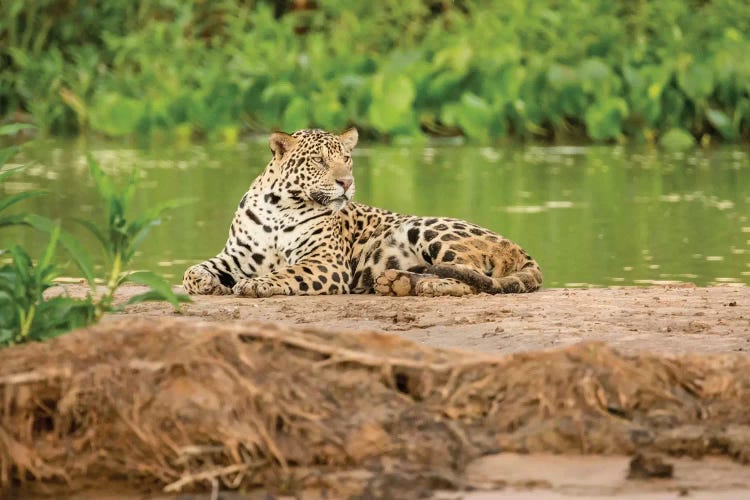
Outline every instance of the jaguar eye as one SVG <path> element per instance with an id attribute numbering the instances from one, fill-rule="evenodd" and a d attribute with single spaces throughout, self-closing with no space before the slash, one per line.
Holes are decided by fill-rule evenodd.
<path id="1" fill-rule="evenodd" d="M 318 165 L 323 165 L 324 162 L 322 157 L 320 156 L 316 156 L 314 157 L 310 157 L 310 160 L 314 163 Z"/>
<path id="2" fill-rule="evenodd" d="M 344 161 L 348 163 L 349 162 L 351 161 L 351 156 L 347 155 L 348 156 L 344 156 Z"/>

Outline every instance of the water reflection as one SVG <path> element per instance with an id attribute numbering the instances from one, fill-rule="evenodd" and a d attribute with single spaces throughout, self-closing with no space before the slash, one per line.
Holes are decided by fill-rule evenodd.
<path id="1" fill-rule="evenodd" d="M 406 213 L 452 216 L 471 220 L 518 241 L 543 265 L 546 286 L 639 285 L 688 281 L 698 284 L 750 284 L 750 156 L 742 148 L 724 148 L 687 154 L 664 154 L 654 150 L 629 150 L 623 147 L 575 146 L 500 148 L 441 145 L 422 147 L 362 146 L 356 152 L 357 200 Z M 215 254 L 224 243 L 232 213 L 243 192 L 270 158 L 264 139 L 228 149 L 205 146 L 149 150 L 88 145 L 105 170 L 123 175 L 138 165 L 144 178 L 136 199 L 144 207 L 166 199 L 192 197 L 199 201 L 178 211 L 153 232 L 137 257 L 136 265 L 158 271 L 177 283 L 186 265 Z M 28 147 L 22 160 L 34 162 L 23 174 L 4 186 L 9 193 L 31 188 L 45 188 L 52 194 L 26 202 L 27 208 L 49 216 L 62 217 L 69 229 L 82 234 L 70 219 L 97 216 L 99 204 L 86 168 L 84 143 L 47 142 Z M 17 240 L 39 252 L 46 239 L 25 229 L 0 232 L 0 238 Z M 86 236 L 86 243 L 95 249 L 95 242 Z"/>

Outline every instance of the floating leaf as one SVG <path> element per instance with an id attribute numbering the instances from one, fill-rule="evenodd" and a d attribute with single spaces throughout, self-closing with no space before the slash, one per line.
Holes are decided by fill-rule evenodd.
<path id="1" fill-rule="evenodd" d="M 690 149 L 694 147 L 696 143 L 695 138 L 690 133 L 683 129 L 677 128 L 672 128 L 660 138 L 660 145 L 668 150 L 679 151 Z"/>

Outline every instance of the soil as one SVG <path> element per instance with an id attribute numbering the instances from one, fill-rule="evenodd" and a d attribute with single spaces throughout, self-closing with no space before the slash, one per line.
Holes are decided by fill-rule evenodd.
<path id="1" fill-rule="evenodd" d="M 183 306 L 182 315 L 207 320 L 269 321 L 286 325 L 306 326 L 342 330 L 372 330 L 392 333 L 428 346 L 476 351 L 487 353 L 506 353 L 562 347 L 584 341 L 602 341 L 623 352 L 647 351 L 661 354 L 750 352 L 750 287 L 697 287 L 689 285 L 640 288 L 632 287 L 580 289 L 546 289 L 532 294 L 433 298 L 354 295 L 307 297 L 276 297 L 265 299 L 245 299 L 232 296 L 194 297 L 194 302 Z M 171 306 L 161 303 L 146 303 L 130 306 L 123 315 L 136 317 L 174 315 Z M 119 297 L 123 300 L 144 291 L 140 287 L 128 286 L 123 288 Z M 69 294 L 82 295 L 86 289 L 79 286 L 68 286 Z"/>
<path id="2" fill-rule="evenodd" d="M 197 333 L 213 325 L 220 329 L 266 328 L 258 325 L 273 323 L 280 334 L 292 337 L 319 332 L 389 332 L 419 345 L 393 344 L 387 349 L 404 352 L 404 359 L 435 359 L 431 367 L 452 361 L 463 367 L 479 361 L 496 367 L 499 358 L 510 382 L 503 392 L 515 387 L 535 397 L 516 401 L 520 410 L 541 399 L 561 410 L 536 420 L 525 414 L 526 429 L 498 437 L 503 454 L 480 448 L 470 427 L 466 427 L 472 446 L 458 441 L 454 455 L 437 458 L 435 447 L 427 456 L 431 460 L 463 460 L 464 477 L 457 481 L 440 476 L 430 490 L 435 498 L 467 500 L 545 498 L 670 498 L 687 495 L 691 498 L 750 498 L 750 431 L 747 408 L 750 340 L 750 288 L 732 286 L 701 288 L 687 285 L 641 288 L 547 289 L 527 295 L 426 298 L 398 298 L 367 296 L 244 298 L 230 297 L 197 297 L 177 315 L 167 304 L 149 303 L 130 306 L 122 313 L 106 317 L 99 329 L 121 332 L 130 321 L 141 334 L 151 318 L 156 326 L 173 319 L 180 325 L 195 325 Z M 599 420 L 597 401 L 611 400 L 610 393 L 624 406 L 640 407 L 657 452 L 656 463 L 667 466 L 667 477 L 628 478 L 634 448 L 620 434 L 620 418 Z M 479 398 L 490 402 L 498 389 L 487 381 L 498 375 L 493 371 L 467 375 L 467 386 L 476 392 L 471 402 L 445 413 L 460 427 L 487 410 L 469 416 Z M 362 353 L 385 356 L 385 343 L 369 340 L 357 348 Z M 71 336 L 62 352 L 103 337 L 95 328 L 87 338 Z M 583 434 L 570 437 L 570 416 L 585 415 Z M 463 484 L 479 492 L 440 491 L 439 485 L 448 482 L 454 488 Z M 399 392 L 422 391 L 416 401 L 429 401 L 429 388 L 399 388 Z M 117 297 L 122 301 L 144 289 L 128 285 Z M 92 357 L 107 358 L 102 352 L 119 346 L 91 346 Z M 393 457 L 400 457 L 398 436 L 391 430 Z M 417 430 L 401 420 L 396 427 L 407 436 Z M 71 295 L 85 294 L 84 286 L 65 285 Z M 623 410 L 603 404 L 604 411 L 617 417 Z M 239 499 L 267 497 L 242 494 L 225 497 Z M 529 379 L 541 373 L 550 378 L 547 382 Z M 574 345 L 589 341 L 604 342 L 580 348 Z M 152 381 L 139 381 L 138 389 L 151 387 Z M 382 406 L 396 404 L 383 393 Z M 425 347 L 458 349 L 454 351 L 428 351 Z M 455 428 L 446 435 L 438 439 L 454 440 Z M 37 364 L 44 355 L 28 351 Z M 159 335 L 176 326 L 166 322 Z M 145 340 L 132 349 L 148 350 Z M 162 344 L 162 356 L 175 349 Z M 379 490 L 381 498 L 389 498 L 388 488 Z M 314 333 L 327 342 L 331 333 Z M 421 418 L 415 407 L 408 411 L 416 419 Z M 319 482 L 335 481 L 331 473 Z M 580 384 L 582 394 L 568 388 Z M 329 379 L 327 393 L 338 378 Z M 388 476 L 373 484 L 388 484 Z M 585 389 L 593 386 L 592 401 Z M 551 350 L 549 357 L 536 351 Z M 100 374 L 101 364 L 91 369 Z M 357 349 L 347 344 L 349 354 Z M 399 386 L 397 373 L 392 384 Z"/>

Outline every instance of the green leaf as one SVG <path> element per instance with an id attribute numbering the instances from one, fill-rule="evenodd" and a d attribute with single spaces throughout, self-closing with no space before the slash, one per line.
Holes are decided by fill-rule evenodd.
<path id="1" fill-rule="evenodd" d="M 0 198 L 0 211 L 4 210 L 9 207 L 23 200 L 43 195 L 46 192 L 37 190 L 38 191 L 28 191 L 5 197 Z"/>
<path id="2" fill-rule="evenodd" d="M 128 225 L 126 236 L 128 240 L 128 255 L 124 257 L 129 258 L 139 246 L 152 227 L 161 223 L 160 219 L 165 211 L 180 207 L 193 202 L 194 199 L 184 199 L 170 200 L 161 203 L 143 213 Z"/>
<path id="3" fill-rule="evenodd" d="M 101 244 L 103 248 L 106 252 L 109 252 L 110 246 L 109 242 L 106 238 L 101 228 L 90 221 L 82 219 L 76 218 L 73 220 L 88 230 Z"/>
<path id="4" fill-rule="evenodd" d="M 55 225 L 55 226 L 50 233 L 50 239 L 43 255 L 38 263 L 38 268 L 46 268 L 51 264 L 54 257 L 55 251 L 60 235 L 61 230 L 59 225 Z"/>
<path id="5" fill-rule="evenodd" d="M 141 221 L 138 220 L 130 224 L 130 230 L 127 236 L 127 247 L 122 257 L 125 265 L 128 263 L 149 232 L 152 227 L 160 224 L 160 220 L 156 219 L 145 219 Z"/>
<path id="6" fill-rule="evenodd" d="M 0 345 L 8 345 L 12 340 L 14 336 L 14 330 L 6 328 L 0 328 Z"/>
<path id="7" fill-rule="evenodd" d="M 590 58 L 581 62 L 578 68 L 578 75 L 582 83 L 583 89 L 585 92 L 597 94 L 608 94 L 610 89 L 610 82 L 612 74 L 610 67 L 598 58 Z"/>
<path id="8" fill-rule="evenodd" d="M 308 100 L 298 96 L 291 101 L 284 111 L 282 119 L 283 130 L 294 131 L 308 127 L 309 121 Z"/>
<path id="9" fill-rule="evenodd" d="M 138 99 L 130 98 L 114 92 L 108 92 L 95 97 L 91 108 L 91 123 L 94 128 L 103 132 L 111 136 L 122 136 L 134 133 L 142 119 L 146 110 L 146 102 Z"/>
<path id="10" fill-rule="evenodd" d="M 4 227 L 20 225 L 27 225 L 28 223 L 24 215 L 20 214 L 18 215 L 14 215 L 10 216 L 0 217 L 0 228 Z"/>
<path id="11" fill-rule="evenodd" d="M 38 310 L 38 314 L 44 318 L 48 331 L 39 332 L 38 336 L 38 340 L 42 340 L 56 336 L 78 327 L 85 326 L 94 322 L 96 306 L 90 298 L 82 299 L 78 299 L 67 296 L 58 296 L 49 299 L 39 304 Z"/>
<path id="12" fill-rule="evenodd" d="M 20 131 L 25 130 L 33 130 L 37 128 L 31 124 L 21 123 L 12 123 L 0 126 L 0 136 L 14 135 Z"/>
<path id="13" fill-rule="evenodd" d="M 395 75 L 380 73 L 373 77 L 372 84 L 372 100 L 369 110 L 369 118 L 373 126 L 381 132 L 394 132 L 411 127 L 412 105 L 416 95 L 413 83 L 406 75 L 400 74 Z"/>
<path id="14" fill-rule="evenodd" d="M 136 295 L 132 297 L 127 301 L 125 305 L 130 305 L 138 303 L 153 301 L 161 301 L 166 300 L 161 293 L 153 290 L 149 290 L 149 291 Z M 178 301 L 183 302 L 190 302 L 189 297 L 185 295 L 178 294 L 177 297 Z"/>
<path id="15" fill-rule="evenodd" d="M 256 107 L 260 119 L 267 123 L 278 124 L 279 118 L 283 113 L 285 104 L 292 100 L 296 93 L 294 85 L 283 79 L 269 83 L 262 92 L 260 98 L 260 105 Z"/>
<path id="16" fill-rule="evenodd" d="M 547 72 L 547 79 L 551 88 L 559 90 L 568 86 L 572 86 L 578 83 L 578 75 L 574 69 L 568 66 L 559 64 L 552 64 Z"/>
<path id="17" fill-rule="evenodd" d="M 661 137 L 660 142 L 661 146 L 668 150 L 675 151 L 680 151 L 690 149 L 695 146 L 695 139 L 690 133 L 683 129 L 677 128 L 671 129 Z"/>
<path id="18" fill-rule="evenodd" d="M 63 246 L 71 256 L 85 278 L 92 290 L 95 289 L 94 267 L 91 257 L 84 249 L 78 240 L 64 230 L 60 230 L 59 239 Z M 32 214 L 25 217 L 29 224 L 37 229 L 44 231 L 51 234 L 58 226 L 56 223 L 44 217 Z"/>
<path id="19" fill-rule="evenodd" d="M 483 91 L 480 95 L 487 97 L 491 96 L 490 101 L 496 103 L 511 103 L 519 99 L 520 89 L 527 75 L 527 69 L 521 66 L 505 65 L 499 72 L 489 76 L 487 80 L 482 83 Z"/>
<path id="20" fill-rule="evenodd" d="M 439 68 L 444 68 L 461 78 L 469 71 L 471 62 L 474 54 L 470 44 L 465 39 L 461 43 L 443 48 L 435 54 L 433 64 Z"/>
<path id="21" fill-rule="evenodd" d="M 714 74 L 710 67 L 701 63 L 693 63 L 678 74 L 678 82 L 682 90 L 694 101 L 702 101 L 711 95 L 714 87 Z"/>
<path id="22" fill-rule="evenodd" d="M 613 139 L 619 136 L 622 131 L 622 123 L 628 112 L 628 107 L 626 102 L 620 98 L 605 98 L 592 104 L 586 111 L 584 116 L 588 134 L 593 140 L 604 140 Z"/>
<path id="23" fill-rule="evenodd" d="M 25 251 L 20 246 L 14 246 L 9 249 L 9 251 L 12 257 L 15 270 L 22 283 L 31 283 L 31 277 L 30 272 L 33 268 L 31 259 Z"/>
<path id="24" fill-rule="evenodd" d="M 462 95 L 459 103 L 451 103 L 444 108 L 440 118 L 448 125 L 455 125 L 461 128 L 467 137 L 472 139 L 485 140 L 488 138 L 490 129 L 494 116 L 493 110 L 489 103 L 480 97 L 470 92 L 466 92 Z"/>
<path id="25" fill-rule="evenodd" d="M 725 113 L 719 110 L 709 108 L 706 111 L 706 116 L 710 124 L 721 134 L 724 139 L 731 140 L 735 140 L 738 134 L 737 130 L 732 121 Z"/>
<path id="26" fill-rule="evenodd" d="M 177 310 L 181 302 L 189 302 L 190 298 L 183 294 L 175 294 L 168 283 L 162 278 L 153 272 L 147 271 L 138 271 L 127 275 L 124 281 L 144 285 L 150 287 L 152 294 L 148 300 L 166 300 Z"/>
<path id="27" fill-rule="evenodd" d="M 339 100 L 338 93 L 332 89 L 322 92 L 313 94 L 312 99 L 312 114 L 315 124 L 326 129 L 336 129 L 342 123 L 346 122 L 346 115 L 342 104 Z"/>

